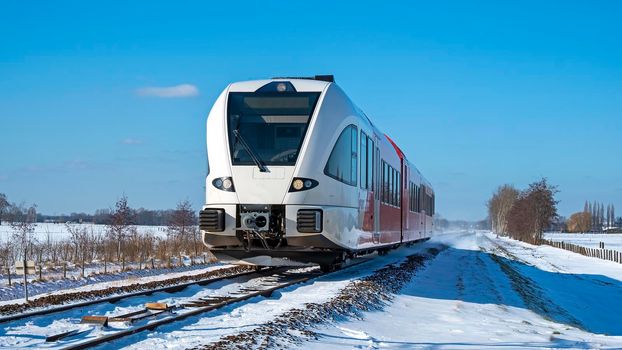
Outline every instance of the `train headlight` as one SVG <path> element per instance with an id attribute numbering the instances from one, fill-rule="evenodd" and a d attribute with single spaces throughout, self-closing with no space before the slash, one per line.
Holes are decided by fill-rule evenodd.
<path id="1" fill-rule="evenodd" d="M 217 178 L 212 181 L 213 186 L 219 189 L 220 190 L 231 192 L 235 192 L 233 181 L 231 177 L 219 177 L 221 178 Z"/>
<path id="2" fill-rule="evenodd" d="M 222 188 L 223 183 L 222 179 L 218 178 L 219 179 L 214 180 L 214 183 L 213 181 L 214 186 L 220 189 L 221 188 Z"/>
<path id="3" fill-rule="evenodd" d="M 222 185 L 223 189 L 228 190 L 233 186 L 231 185 L 233 185 L 231 180 L 227 178 L 222 181 Z"/>
<path id="4" fill-rule="evenodd" d="M 303 181 L 300 179 L 295 179 L 292 183 L 293 190 L 294 189 L 298 191 L 302 189 L 304 185 Z"/>
<path id="5" fill-rule="evenodd" d="M 315 187 L 319 184 L 319 182 L 315 180 L 306 178 L 294 178 L 292 182 L 290 187 L 289 192 L 295 192 L 307 190 L 311 189 Z"/>

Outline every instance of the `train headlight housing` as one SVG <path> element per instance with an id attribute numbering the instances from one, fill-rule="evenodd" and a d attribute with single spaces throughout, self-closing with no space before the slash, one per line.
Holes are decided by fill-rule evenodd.
<path id="1" fill-rule="evenodd" d="M 306 178 L 294 178 L 290 186 L 289 192 L 296 192 L 303 191 L 311 189 L 315 187 L 319 184 L 319 182 L 315 180 Z"/>
<path id="2" fill-rule="evenodd" d="M 233 181 L 231 177 L 219 177 L 221 178 L 217 178 L 212 181 L 213 186 L 220 190 L 226 191 L 229 192 L 235 192 Z"/>

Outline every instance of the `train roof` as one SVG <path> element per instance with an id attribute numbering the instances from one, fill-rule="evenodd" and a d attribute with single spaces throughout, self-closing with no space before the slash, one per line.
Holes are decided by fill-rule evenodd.
<path id="1" fill-rule="evenodd" d="M 303 92 L 321 92 L 329 85 L 334 82 L 333 76 L 317 76 L 313 77 L 279 77 L 268 79 L 244 81 L 232 83 L 229 86 L 229 92 L 254 92 L 266 85 L 275 82 L 287 82 L 291 83 L 296 91 Z M 330 77 L 332 78 L 323 78 L 325 77 Z"/>

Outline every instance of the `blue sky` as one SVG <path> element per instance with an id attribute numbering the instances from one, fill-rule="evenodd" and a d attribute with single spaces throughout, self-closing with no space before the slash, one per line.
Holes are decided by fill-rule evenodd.
<path id="1" fill-rule="evenodd" d="M 622 211 L 622 3 L 617 1 L 585 2 L 562 1 L 478 2 L 295 2 L 146 2 L 3 2 L 0 19 L 0 188 L 13 202 L 37 203 L 43 213 L 63 213 L 109 207 L 124 192 L 133 207 L 168 208 L 187 198 L 198 208 L 204 200 L 205 148 L 204 121 L 213 101 L 230 81 L 288 75 L 334 74 L 338 83 L 384 132 L 392 136 L 437 189 L 437 212 L 451 219 L 483 219 L 486 200 L 499 184 L 510 183 L 522 187 L 544 175 L 560 187 L 560 213 L 566 215 L 581 209 L 586 199 L 615 204 Z M 148 88 L 177 86 L 187 84 L 183 97 L 158 97 L 161 91 Z"/>

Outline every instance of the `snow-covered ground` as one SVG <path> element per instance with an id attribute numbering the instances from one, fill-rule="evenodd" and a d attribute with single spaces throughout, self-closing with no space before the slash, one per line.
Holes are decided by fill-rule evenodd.
<path id="1" fill-rule="evenodd" d="M 486 233 L 456 235 L 452 237 L 436 237 L 448 243 L 450 247 L 442 252 L 423 270 L 418 273 L 386 309 L 379 311 L 365 313 L 362 319 L 339 322 L 316 328 L 318 339 L 303 343 L 300 348 L 307 349 L 396 348 L 457 349 L 593 348 L 622 348 L 622 323 L 618 322 L 622 309 L 622 264 L 590 258 L 548 246 L 537 247 L 507 239 L 497 239 Z"/>
<path id="2" fill-rule="evenodd" d="M 622 251 L 622 234 L 597 234 L 587 233 L 583 234 L 579 233 L 546 233 L 544 238 L 555 241 L 561 241 L 591 248 L 599 248 L 600 241 L 605 243 L 605 249 L 608 249 Z"/>
<path id="3" fill-rule="evenodd" d="M 28 289 L 30 300 L 47 295 L 58 295 L 64 293 L 71 293 L 85 291 L 105 289 L 111 287 L 118 287 L 136 283 L 141 284 L 149 282 L 175 278 L 181 276 L 188 276 L 199 275 L 211 270 L 228 267 L 230 265 L 223 265 L 219 263 L 213 264 L 178 267 L 171 269 L 158 268 L 152 269 L 133 270 L 121 272 L 105 274 L 97 274 L 82 278 L 63 279 L 40 282 L 29 283 Z M 0 305 L 18 303 L 23 301 L 24 292 L 23 285 L 19 277 L 11 287 L 4 284 L 0 288 Z"/>
<path id="4" fill-rule="evenodd" d="M 619 320 L 622 308 L 622 264 L 583 256 L 548 246 L 535 246 L 482 232 L 437 235 L 428 242 L 395 251 L 352 268 L 276 292 L 269 298 L 260 297 L 205 314 L 187 319 L 181 324 L 169 325 L 106 345 L 105 349 L 188 349 L 221 340 L 225 337 L 246 334 L 294 309 L 306 310 L 309 303 L 328 303 L 352 282 L 373 274 L 375 270 L 389 263 L 400 263 L 409 255 L 422 253 L 433 247 L 446 247 L 414 274 L 413 278 L 388 303 L 373 311 L 362 310 L 355 318 L 336 315 L 319 324 L 310 324 L 307 329 L 314 333 L 276 334 L 270 336 L 283 338 L 286 346 L 307 349 L 397 348 L 402 349 L 474 349 L 597 348 L 622 349 L 622 324 Z M 40 337 L 75 327 L 83 312 L 73 311 L 4 325 L 0 330 L 0 348 L 59 348 L 61 344 L 42 344 Z M 102 306 L 89 313 L 113 315 L 130 310 L 146 301 L 180 302 L 167 294 L 162 293 Z M 243 279 L 238 281 L 223 281 L 203 287 L 190 288 L 183 292 L 183 298 L 194 299 L 203 296 L 219 295 L 249 282 Z M 101 334 L 109 330 L 95 330 Z M 23 334 L 37 335 L 30 338 Z"/>
<path id="5" fill-rule="evenodd" d="M 50 223 L 37 223 L 33 235 L 36 238 L 40 241 L 47 241 L 48 237 L 52 241 L 56 241 L 66 239 L 70 237 L 66 224 Z M 166 236 L 166 226 L 144 226 L 138 225 L 135 226 L 139 233 L 151 233 L 158 237 L 162 237 Z M 71 226 L 85 228 L 90 232 L 102 234 L 105 234 L 107 229 L 105 225 L 85 224 L 70 224 Z M 11 238 L 14 231 L 10 225 L 4 222 L 0 226 L 0 242 L 3 242 Z"/>

